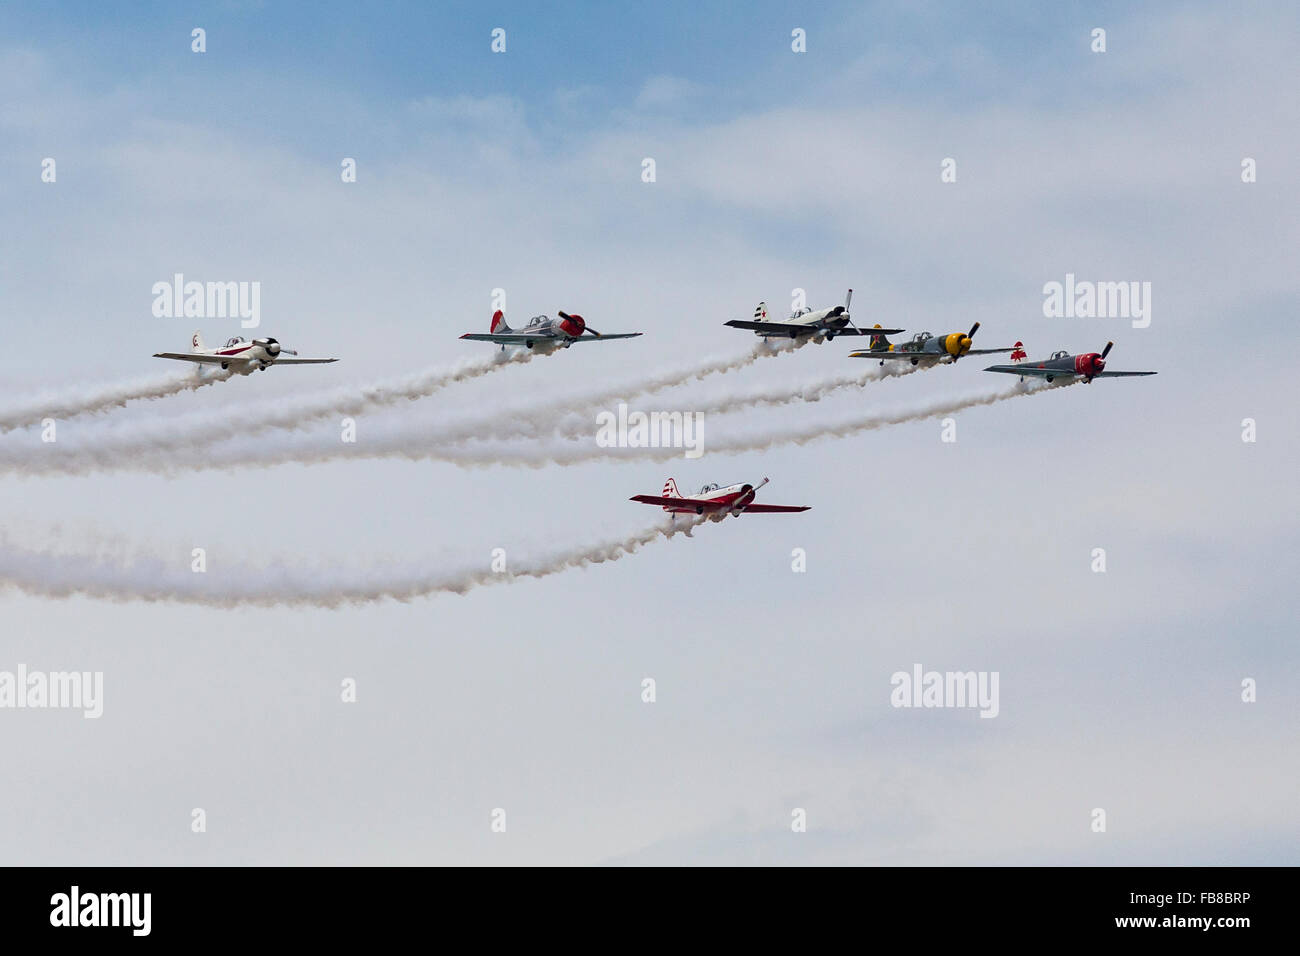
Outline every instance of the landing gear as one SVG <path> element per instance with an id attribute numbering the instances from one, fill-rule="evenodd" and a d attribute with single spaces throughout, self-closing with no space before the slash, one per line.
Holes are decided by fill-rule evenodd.
<path id="1" fill-rule="evenodd" d="M 229 368 L 229 363 L 224 362 L 222 363 L 221 364 L 221 369 L 224 370 L 228 370 Z"/>
<path id="2" fill-rule="evenodd" d="M 790 331 L 788 334 L 790 339 L 794 339 L 798 337 L 798 333 L 794 331 Z"/>
<path id="3" fill-rule="evenodd" d="M 1054 376 L 1048 375 L 1045 378 L 1046 382 L 1050 383 L 1054 380 Z"/>
<path id="4" fill-rule="evenodd" d="M 532 349 L 534 344 L 533 340 L 525 340 L 525 344 L 528 349 Z"/>
<path id="5" fill-rule="evenodd" d="M 695 510 L 697 515 L 701 515 L 705 512 L 702 506 L 698 506 Z"/>
<path id="6" fill-rule="evenodd" d="M 912 365 L 915 366 L 919 364 L 919 359 L 915 358 L 910 359 Z"/>
<path id="7" fill-rule="evenodd" d="M 826 341 L 829 342 L 833 341 L 835 337 L 835 333 L 831 332 L 826 333 Z"/>

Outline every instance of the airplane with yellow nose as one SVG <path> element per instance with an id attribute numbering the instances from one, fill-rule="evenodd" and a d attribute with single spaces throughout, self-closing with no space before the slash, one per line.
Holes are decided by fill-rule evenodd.
<path id="1" fill-rule="evenodd" d="M 977 321 L 967 333 L 957 332 L 936 336 L 929 332 L 916 333 L 910 341 L 898 344 L 891 344 L 883 331 L 871 334 L 869 349 L 851 352 L 850 357 L 880 359 L 883 366 L 885 360 L 910 360 L 914 366 L 924 362 L 930 365 L 942 362 L 953 363 L 963 355 L 992 354 L 1012 351 L 1013 347 L 989 349 L 972 349 L 972 341 L 981 324 Z"/>

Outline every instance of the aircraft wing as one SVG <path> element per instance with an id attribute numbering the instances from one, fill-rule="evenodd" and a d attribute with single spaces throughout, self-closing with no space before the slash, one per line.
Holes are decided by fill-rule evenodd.
<path id="1" fill-rule="evenodd" d="M 217 364 L 242 361 L 236 357 L 199 353 L 156 353 L 152 356 L 177 360 L 187 361 L 204 364 Z"/>
<path id="2" fill-rule="evenodd" d="M 1009 374 L 1039 376 L 1073 376 L 1077 374 L 1072 370 L 1050 369 L 1037 367 L 1029 364 L 1013 365 L 998 365 L 987 367 L 984 371 L 1000 372 Z"/>
<path id="3" fill-rule="evenodd" d="M 527 340 L 536 342 L 551 340 L 557 338 L 549 333 L 535 333 L 527 335 L 515 332 L 509 333 L 466 333 L 458 337 L 465 340 L 484 341 L 500 344 L 524 344 Z"/>
<path id="4" fill-rule="evenodd" d="M 769 321 L 731 320 L 723 324 L 730 327 L 762 332 L 770 331 L 774 334 L 811 334 L 821 332 L 829 332 L 837 336 L 876 335 L 889 335 L 901 333 L 903 329 L 876 329 L 859 330 L 848 326 L 838 329 L 829 329 L 823 326 Z"/>
<path id="5" fill-rule="evenodd" d="M 674 498 L 646 495 L 635 495 L 628 500 L 667 507 L 683 507 L 692 509 L 702 507 L 706 510 L 715 510 L 722 506 L 716 504 L 694 499 Z"/>
<path id="6" fill-rule="evenodd" d="M 948 357 L 947 353 L 924 352 L 918 351 L 883 351 L 862 350 L 849 353 L 849 357 L 888 359 L 928 359 L 939 360 Z"/>
<path id="7" fill-rule="evenodd" d="M 271 364 L 278 365 L 317 364 L 324 364 L 338 362 L 338 358 L 309 358 L 289 357 L 287 358 L 279 357 Z"/>
<path id="8" fill-rule="evenodd" d="M 1102 371 L 1093 377 L 1118 377 L 1145 376 L 1157 374 L 1155 371 Z"/>
<path id="9" fill-rule="evenodd" d="M 460 336 L 461 340 L 486 341 L 506 345 L 522 345 L 530 341 L 534 342 L 559 341 L 567 340 L 575 343 L 589 340 L 588 336 L 583 336 L 575 338 L 547 333 L 533 333 L 512 332 L 508 333 L 466 333 Z M 604 339 L 619 339 L 635 337 L 644 333 L 628 333 L 604 334 L 598 337 L 591 335 L 590 340 L 597 341 Z"/>
<path id="10" fill-rule="evenodd" d="M 811 506 L 790 506 L 770 505 L 752 504 L 744 507 L 743 513 L 747 514 L 752 513 L 788 513 L 803 512 L 809 510 Z"/>
<path id="11" fill-rule="evenodd" d="M 976 349 L 970 349 L 963 353 L 962 357 L 971 355 L 992 354 L 1014 351 L 1014 347 L 1008 347 L 1006 348 Z"/>

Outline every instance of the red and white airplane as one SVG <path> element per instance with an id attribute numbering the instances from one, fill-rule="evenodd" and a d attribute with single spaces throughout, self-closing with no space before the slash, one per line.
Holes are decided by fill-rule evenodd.
<path id="1" fill-rule="evenodd" d="M 757 490 L 769 482 L 766 477 L 757 485 L 745 483 L 720 487 L 717 483 L 706 484 L 697 494 L 686 496 L 681 495 L 673 478 L 667 478 L 661 496 L 637 495 L 628 500 L 660 506 L 671 514 L 684 514 L 707 515 L 710 521 L 720 521 L 731 515 L 779 513 L 792 513 L 810 510 L 810 506 L 759 505 L 753 503 Z"/>
<path id="2" fill-rule="evenodd" d="M 984 370 L 1019 375 L 1022 381 L 1028 376 L 1043 378 L 1049 383 L 1059 378 L 1077 381 L 1082 379 L 1086 384 L 1099 377 L 1126 377 L 1155 375 L 1156 371 L 1112 371 L 1106 369 L 1106 359 L 1115 343 L 1109 341 L 1100 353 L 1071 354 L 1064 350 L 1055 351 L 1050 358 L 1039 361 L 1025 361 L 1023 348 L 1019 343 L 1011 358 L 1016 359 L 1018 353 L 1021 357 L 1015 364 L 990 366 Z"/>
<path id="3" fill-rule="evenodd" d="M 602 334 L 589 327 L 582 316 L 559 311 L 557 320 L 545 315 L 534 316 L 523 329 L 515 330 L 507 325 L 502 310 L 497 310 L 492 317 L 489 333 L 466 333 L 459 337 L 464 340 L 485 341 L 499 344 L 503 347 L 521 345 L 529 349 L 539 346 L 554 348 L 558 347 L 567 348 L 576 342 L 591 341 L 582 337 L 584 332 L 589 333 L 597 340 L 609 340 L 636 337 L 644 333 L 628 333 Z"/>
<path id="4" fill-rule="evenodd" d="M 158 357 L 211 365 L 218 365 L 224 370 L 232 369 L 239 374 L 247 375 L 256 370 L 264 370 L 272 365 L 323 364 L 337 362 L 337 358 L 299 358 L 296 351 L 283 348 L 275 338 L 259 338 L 247 341 L 238 336 L 230 338 L 222 348 L 207 349 L 200 331 L 195 331 L 191 337 L 192 353 L 155 353 L 153 357 Z"/>

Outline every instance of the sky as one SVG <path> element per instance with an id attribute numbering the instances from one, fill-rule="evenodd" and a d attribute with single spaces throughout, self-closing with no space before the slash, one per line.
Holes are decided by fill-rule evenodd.
<path id="1" fill-rule="evenodd" d="M 1287 365 L 1297 303 L 1298 15 L 1288 4 L 757 4 L 665 3 L 637 9 L 595 4 L 133 4 L 4 4 L 0 14 L 0 269 L 0 421 L 7 409 L 185 373 L 152 353 L 260 334 L 338 364 L 270 370 L 95 415 L 60 417 L 52 444 L 37 423 L 0 434 L 0 670 L 103 672 L 103 712 L 0 708 L 0 748 L 14 769 L 0 798 L 0 859 L 13 864 L 1272 865 L 1298 862 L 1297 668 L 1297 389 Z M 851 286 L 854 322 L 941 333 L 982 325 L 975 346 L 1094 352 L 1113 340 L 1110 369 L 1158 370 L 925 417 L 921 409 L 1011 387 L 982 356 L 805 400 L 705 415 L 702 458 L 597 453 L 572 464 L 544 464 L 537 450 L 587 447 L 618 389 L 671 370 L 744 356 L 755 338 L 723 325 L 765 301 L 779 317 L 800 288 L 814 309 L 839 303 Z M 268 590 L 484 571 L 499 548 L 513 567 L 645 530 L 663 519 L 630 495 L 657 494 L 670 474 L 685 489 L 771 478 L 759 501 L 811 505 L 806 514 L 729 518 L 592 567 L 428 597 L 331 608 L 252 600 Z M 358 441 L 345 449 L 332 411 L 287 431 L 270 422 L 319 401 L 488 360 L 493 348 L 456 337 L 487 330 L 498 289 L 511 325 L 565 308 L 604 332 L 640 331 L 643 337 L 562 351 L 353 416 Z M 693 412 L 751 394 L 804 395 L 836 375 L 879 373 L 840 338 L 627 401 L 635 410 Z M 173 277 L 261 283 L 261 323 L 155 316 L 152 286 Z M 1151 283 L 1151 319 L 1044 316 L 1044 287 L 1066 278 Z M 999 674 L 999 710 L 893 707 L 893 674 L 923 670 Z M 45 592 L 80 575 L 88 554 L 139 588 L 177 574 L 220 605 Z M 437 452 L 441 433 L 540 423 L 578 435 L 471 442 L 474 466 Z M 875 414 L 912 420 L 838 437 L 809 436 Z M 194 547 L 208 556 L 201 586 L 188 571 Z M 810 438 L 742 452 L 779 433 Z"/>

